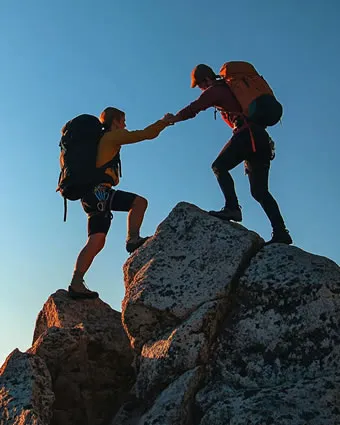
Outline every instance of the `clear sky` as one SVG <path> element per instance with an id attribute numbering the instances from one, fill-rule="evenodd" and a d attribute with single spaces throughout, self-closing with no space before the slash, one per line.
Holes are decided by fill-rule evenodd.
<path id="1" fill-rule="evenodd" d="M 336 0 L 310 0 L 211 2 L 201 0 L 145 1 L 33 0 L 14 2 L 0 0 L 0 43 L 1 59 L 0 76 L 1 174 L 0 317 L 0 364 L 15 347 L 24 351 L 30 346 L 36 317 L 49 295 L 60 288 L 68 287 L 77 253 L 86 241 L 86 217 L 78 202 L 70 203 L 67 223 L 63 223 L 63 201 L 55 191 L 59 168 L 59 147 L 60 129 L 67 120 L 81 113 L 99 114 L 104 107 L 111 105 L 126 111 L 128 129 L 140 129 L 161 117 L 167 112 L 176 112 L 198 96 L 199 90 L 190 88 L 190 72 L 197 63 L 208 63 L 218 72 L 220 65 L 229 60 L 251 61 L 270 83 L 284 107 L 283 123 L 270 130 L 277 147 L 277 157 L 272 164 L 270 187 L 279 204 L 296 246 L 340 263 L 339 188 L 340 147 L 339 106 L 340 33 L 339 28 L 340 3 Z M 120 188 L 146 196 L 150 202 L 141 234 L 149 236 L 179 201 L 188 201 L 204 209 L 221 209 L 223 199 L 210 166 L 232 131 L 219 119 L 214 121 L 211 109 L 190 120 L 166 129 L 158 139 L 124 147 L 122 151 L 123 177 Z M 120 310 L 124 292 L 122 267 L 127 257 L 125 250 L 126 213 L 115 213 L 105 250 L 99 254 L 87 276 L 87 284 L 115 309 Z M 240 165 L 233 173 L 246 227 L 256 231 L 266 239 L 270 238 L 271 228 L 261 208 L 250 196 L 248 182 Z"/>

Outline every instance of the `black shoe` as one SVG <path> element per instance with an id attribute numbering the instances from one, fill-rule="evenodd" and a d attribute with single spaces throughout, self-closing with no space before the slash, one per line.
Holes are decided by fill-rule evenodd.
<path id="1" fill-rule="evenodd" d="M 84 281 L 80 284 L 74 285 L 70 284 L 68 288 L 69 296 L 73 299 L 95 299 L 99 297 L 99 295 L 97 292 L 89 290 L 86 286 Z"/>
<path id="2" fill-rule="evenodd" d="M 145 243 L 150 237 L 144 237 L 146 238 L 139 237 L 135 239 L 133 239 L 131 240 L 126 242 L 126 249 L 129 254 L 130 254 L 133 252 Z"/>
<path id="3" fill-rule="evenodd" d="M 287 229 L 285 229 L 278 231 L 274 231 L 272 234 L 272 239 L 266 242 L 264 245 L 269 245 L 275 243 L 281 243 L 289 245 L 293 243 L 293 241 Z"/>
<path id="4" fill-rule="evenodd" d="M 232 220 L 236 222 L 241 222 L 242 220 L 242 213 L 240 208 L 235 209 L 231 209 L 227 207 L 223 207 L 220 211 L 209 211 L 209 215 L 219 218 L 223 220 Z"/>

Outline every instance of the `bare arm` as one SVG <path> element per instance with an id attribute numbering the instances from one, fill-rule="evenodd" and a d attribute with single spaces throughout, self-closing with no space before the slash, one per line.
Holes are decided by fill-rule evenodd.
<path id="1" fill-rule="evenodd" d="M 163 130 L 170 124 L 162 120 L 159 120 L 142 130 L 131 131 L 124 129 L 118 129 L 110 131 L 104 134 L 103 138 L 109 143 L 115 145 L 123 145 L 135 143 L 145 140 L 155 139 L 160 133 Z"/>

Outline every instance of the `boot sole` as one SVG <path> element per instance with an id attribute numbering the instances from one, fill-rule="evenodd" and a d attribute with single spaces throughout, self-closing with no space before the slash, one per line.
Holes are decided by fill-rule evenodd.
<path id="1" fill-rule="evenodd" d="M 129 244 L 126 245 L 126 249 L 129 254 L 131 254 L 145 243 L 149 238 L 148 236 L 147 238 L 143 238 L 140 242 L 133 245 L 129 245 Z"/>
<path id="2" fill-rule="evenodd" d="M 288 240 L 286 241 L 271 241 L 265 242 L 264 246 L 266 246 L 277 243 L 282 244 L 289 245 L 293 244 L 293 241 L 292 240 Z"/>
<path id="3" fill-rule="evenodd" d="M 237 217 L 239 218 L 231 217 L 224 217 L 226 216 L 216 214 L 209 212 L 209 216 L 210 215 L 214 217 L 218 218 L 224 221 L 231 221 L 238 222 L 242 222 L 242 216 L 241 218 Z"/>
<path id="4" fill-rule="evenodd" d="M 69 295 L 72 299 L 97 299 L 99 296 L 99 294 L 87 294 L 79 292 L 72 291 L 68 291 Z"/>

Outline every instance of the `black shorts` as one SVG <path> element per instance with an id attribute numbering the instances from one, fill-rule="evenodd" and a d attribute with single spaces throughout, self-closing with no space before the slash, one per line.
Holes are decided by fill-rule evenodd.
<path id="1" fill-rule="evenodd" d="M 128 212 L 131 208 L 134 201 L 137 195 L 133 193 L 111 189 L 105 186 L 97 186 L 94 190 L 83 197 L 81 201 L 84 210 L 88 216 L 88 236 L 98 233 L 103 233 L 107 234 L 111 225 L 112 215 L 111 211 L 121 211 Z"/>

